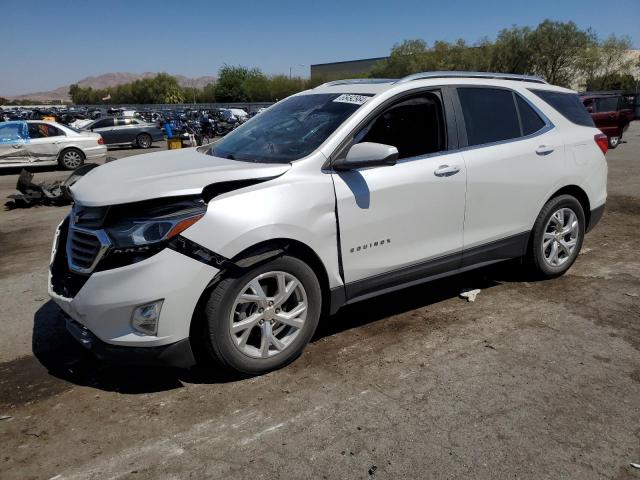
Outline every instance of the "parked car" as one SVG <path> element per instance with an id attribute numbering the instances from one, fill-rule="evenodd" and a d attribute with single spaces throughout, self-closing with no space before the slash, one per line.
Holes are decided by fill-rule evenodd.
<path id="1" fill-rule="evenodd" d="M 52 122 L 31 120 L 29 121 L 11 121 L 0 124 L 0 167 L 12 167 L 53 164 L 57 164 L 66 169 L 72 170 L 80 166 L 86 161 L 96 161 L 105 159 L 107 149 L 100 134 L 80 131 Z"/>
<path id="2" fill-rule="evenodd" d="M 161 129 L 155 124 L 147 123 L 141 119 L 130 117 L 105 117 L 98 119 L 87 125 L 83 126 L 83 130 L 99 133 L 104 139 L 107 146 L 124 146 L 129 145 L 144 149 L 151 147 L 153 142 L 164 140 L 164 135 Z"/>
<path id="3" fill-rule="evenodd" d="M 633 105 L 628 102 L 626 97 L 620 94 L 587 94 L 582 97 L 582 102 L 593 119 L 596 126 L 607 136 L 609 144 L 609 148 L 616 148 L 619 144 L 625 131 L 634 118 L 634 110 Z"/>
<path id="4" fill-rule="evenodd" d="M 605 207 L 607 172 L 607 138 L 596 128 L 575 92 L 548 84 L 539 78 L 504 74 L 435 72 L 409 76 L 398 81 L 360 80 L 331 82 L 281 101 L 210 146 L 137 156 L 135 161 L 109 163 L 94 169 L 70 188 L 76 205 L 58 228 L 53 247 L 49 293 L 66 314 L 68 331 L 99 357 L 124 362 L 193 365 L 197 354 L 244 374 L 260 374 L 288 364 L 299 355 L 314 333 L 322 311 L 332 313 L 344 305 L 419 283 L 516 257 L 542 279 L 563 275 L 576 260 L 586 234 L 599 220 Z"/>

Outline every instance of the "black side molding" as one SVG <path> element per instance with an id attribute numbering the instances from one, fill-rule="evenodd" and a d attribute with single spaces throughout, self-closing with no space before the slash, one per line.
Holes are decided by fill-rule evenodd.
<path id="1" fill-rule="evenodd" d="M 590 232 L 601 219 L 604 213 L 605 209 L 606 203 L 602 204 L 602 205 L 591 210 L 588 224 L 586 228 L 585 233 Z"/>
<path id="2" fill-rule="evenodd" d="M 527 243 L 531 233 L 528 231 L 495 241 L 441 257 L 425 261 L 409 266 L 346 284 L 344 287 L 336 287 L 330 291 L 330 314 L 335 313 L 342 305 L 353 303 L 387 293 L 460 273 L 494 263 L 523 256 L 526 252 Z"/>

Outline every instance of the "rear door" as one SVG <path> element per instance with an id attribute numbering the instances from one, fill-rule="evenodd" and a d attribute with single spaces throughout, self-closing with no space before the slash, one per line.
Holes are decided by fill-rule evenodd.
<path id="1" fill-rule="evenodd" d="M 33 122 L 28 124 L 29 135 L 30 141 L 26 148 L 30 157 L 36 162 L 47 162 L 56 161 L 59 153 L 63 147 L 63 143 L 65 139 L 65 135 L 62 130 L 46 123 L 40 122 Z"/>
<path id="2" fill-rule="evenodd" d="M 619 114 L 618 109 L 619 97 L 615 96 L 608 97 L 601 97 L 595 98 L 595 112 L 593 116 L 596 126 L 608 136 L 619 136 Z"/>
<path id="3" fill-rule="evenodd" d="M 561 138 L 548 119 L 531 103 L 519 94 L 509 89 L 494 87 L 459 87 L 457 91 L 463 126 L 460 133 L 466 146 L 463 150 L 467 171 L 466 211 L 464 225 L 464 243 L 463 266 L 519 256 L 523 254 L 528 236 L 541 204 L 562 169 L 564 160 L 564 150 Z"/>
<path id="4" fill-rule="evenodd" d="M 30 160 L 27 154 L 26 146 L 29 142 L 27 122 L 21 121 L 12 121 L 8 122 L 0 123 L 0 164 L 5 164 L 27 162 Z"/>
<path id="5" fill-rule="evenodd" d="M 117 122 L 116 126 L 114 130 L 114 136 L 116 143 L 131 143 L 135 140 L 136 136 L 139 131 L 139 126 L 137 120 L 130 118 L 121 118 L 117 118 Z"/>
<path id="6" fill-rule="evenodd" d="M 117 135 L 114 128 L 115 124 L 115 120 L 112 116 L 107 118 L 99 119 L 91 126 L 90 125 L 90 130 L 95 133 L 99 133 L 103 138 L 106 144 L 113 144 L 117 143 Z"/>
<path id="7" fill-rule="evenodd" d="M 462 250 L 466 171 L 461 153 L 452 150 L 455 145 L 447 145 L 448 132 L 452 133 L 449 124 L 455 126 L 445 114 L 442 91 L 429 91 L 410 95 L 391 102 L 356 132 L 350 142 L 337 157 L 344 155 L 349 146 L 361 142 L 371 142 L 397 146 L 401 157 L 395 166 L 361 169 L 333 174 L 336 194 L 341 250 L 347 299 L 362 297 L 385 288 L 390 288 L 458 267 Z"/>

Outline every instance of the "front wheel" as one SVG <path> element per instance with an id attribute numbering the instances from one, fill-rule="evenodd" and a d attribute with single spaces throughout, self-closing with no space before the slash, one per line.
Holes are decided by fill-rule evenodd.
<path id="1" fill-rule="evenodd" d="M 543 278 L 553 278 L 564 274 L 571 266 L 579 254 L 583 241 L 585 229 L 585 216 L 581 205 L 575 197 L 568 195 L 561 195 L 548 201 L 541 211 L 534 225 L 528 256 L 536 274 Z"/>
<path id="2" fill-rule="evenodd" d="M 609 148 L 612 149 L 616 148 L 619 145 L 620 141 L 620 137 L 618 136 L 610 136 L 612 137 L 608 137 Z"/>
<path id="3" fill-rule="evenodd" d="M 299 258 L 284 256 L 255 267 L 236 276 L 231 276 L 220 281 L 211 293 L 204 310 L 206 324 L 205 345 L 215 361 L 226 367 L 246 375 L 256 375 L 280 368 L 288 364 L 300 355 L 314 333 L 318 323 L 321 309 L 321 289 L 317 278 L 311 268 Z"/>

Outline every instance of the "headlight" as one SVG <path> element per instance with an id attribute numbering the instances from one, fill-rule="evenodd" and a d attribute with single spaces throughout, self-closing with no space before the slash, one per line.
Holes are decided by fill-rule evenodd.
<path id="1" fill-rule="evenodd" d="M 113 244 L 113 253 L 131 253 L 145 250 L 149 247 L 163 243 L 176 236 L 203 217 L 206 211 L 206 205 L 201 199 L 187 199 L 169 203 L 165 201 L 159 204 L 157 200 L 153 204 L 137 206 L 134 211 L 128 212 L 126 206 L 120 206 L 121 212 L 115 216 L 116 220 L 105 229 Z"/>

